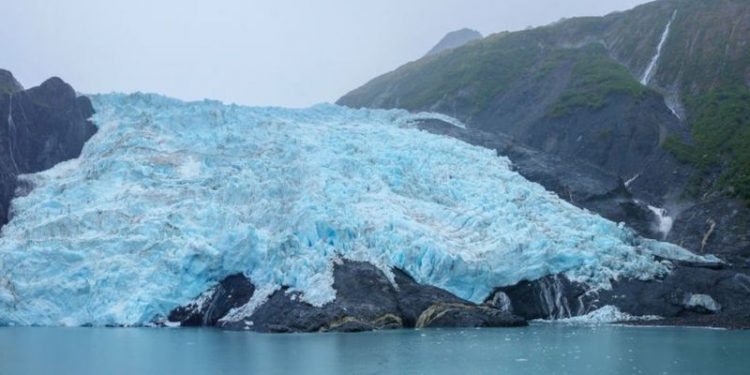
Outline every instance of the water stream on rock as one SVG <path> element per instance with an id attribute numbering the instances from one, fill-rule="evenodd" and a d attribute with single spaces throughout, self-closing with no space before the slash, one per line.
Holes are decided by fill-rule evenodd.
<path id="1" fill-rule="evenodd" d="M 14 152 L 15 152 L 14 141 L 16 138 L 16 128 L 15 123 L 12 116 L 12 102 L 13 95 L 11 93 L 9 96 L 9 102 L 8 115 L 7 119 L 9 132 L 8 140 L 9 144 L 9 151 L 10 159 L 17 174 L 19 170 L 15 157 Z"/>
<path id="2" fill-rule="evenodd" d="M 660 58 L 662 49 L 668 37 L 670 30 L 672 24 L 677 15 L 677 11 L 675 11 L 672 16 L 665 29 L 662 35 L 659 43 L 657 47 L 657 51 L 651 60 L 642 77 L 641 82 L 644 85 L 648 85 L 650 82 L 655 72 L 656 67 Z"/>

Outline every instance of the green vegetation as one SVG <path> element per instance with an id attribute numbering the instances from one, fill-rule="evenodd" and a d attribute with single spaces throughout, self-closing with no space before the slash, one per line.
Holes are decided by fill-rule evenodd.
<path id="1" fill-rule="evenodd" d="M 0 82 L 0 95 L 5 94 L 9 94 L 14 92 L 16 90 L 15 89 L 10 83 Z"/>
<path id="2" fill-rule="evenodd" d="M 566 91 L 560 98 L 558 102 L 550 111 L 550 116 L 557 117 L 567 115 L 573 108 L 580 107 L 599 109 L 604 105 L 607 97 L 614 94 L 621 94 L 639 97 L 646 93 L 648 89 L 635 80 L 627 69 L 610 58 L 602 45 L 594 44 L 580 49 L 561 51 L 573 59 L 574 63 L 571 76 L 571 80 Z"/>
<path id="3" fill-rule="evenodd" d="M 448 93 L 452 95 L 463 92 L 468 93 L 471 99 L 471 107 L 468 112 L 472 114 L 484 108 L 492 98 L 510 89 L 511 85 L 529 69 L 544 51 L 538 47 L 536 42 L 539 32 L 499 34 L 457 49 L 452 52 L 414 62 L 395 72 L 396 76 L 409 75 L 408 87 L 402 87 L 400 107 L 408 109 L 424 109 L 439 101 Z"/>
<path id="4" fill-rule="evenodd" d="M 704 184 L 713 171 L 719 170 L 719 178 L 712 182 L 712 189 L 728 188 L 738 196 L 750 203 L 750 89 L 739 85 L 713 90 L 706 94 L 691 97 L 686 103 L 693 113 L 691 120 L 692 144 L 686 144 L 671 137 L 664 145 L 680 160 L 695 166 L 698 171 L 695 177 L 696 184 Z"/>
<path id="5" fill-rule="evenodd" d="M 699 194 L 714 190 L 727 189 L 750 203 L 750 88 L 750 50 L 746 46 L 750 32 L 750 22 L 747 22 L 750 9 L 747 2 L 742 0 L 718 0 L 696 1 L 680 0 L 674 2 L 680 7 L 668 41 L 663 52 L 657 79 L 661 82 L 674 82 L 686 107 L 692 138 L 689 144 L 674 138 L 668 139 L 664 146 L 680 160 L 695 167 L 697 171 L 693 179 L 692 193 Z"/>
<path id="6" fill-rule="evenodd" d="M 2 69 L 0 69 L 0 95 L 13 93 L 19 89 L 19 85 L 18 83 L 10 72 Z"/>

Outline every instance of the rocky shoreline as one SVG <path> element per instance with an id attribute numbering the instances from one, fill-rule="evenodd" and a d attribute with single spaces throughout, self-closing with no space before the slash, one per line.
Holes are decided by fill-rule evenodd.
<path id="1" fill-rule="evenodd" d="M 524 281 L 512 286 L 499 288 L 481 304 L 473 304 L 439 288 L 420 284 L 402 270 L 393 269 L 393 282 L 378 268 L 368 263 L 340 260 L 334 266 L 334 288 L 338 294 L 334 302 L 318 307 L 304 302 L 301 295 L 284 288 L 275 291 L 243 314 L 243 306 L 249 306 L 256 290 L 254 285 L 242 275 L 232 275 L 191 303 L 173 310 L 167 319 L 157 319 L 155 324 L 170 326 L 198 326 L 269 333 L 314 332 L 357 332 L 388 329 L 415 328 L 504 327 L 523 327 L 533 320 L 555 320 L 582 316 L 611 305 L 634 320 L 606 322 L 639 325 L 714 327 L 733 329 L 750 329 L 750 306 L 742 296 L 750 285 L 750 279 L 745 280 L 745 274 L 721 268 L 714 269 L 699 265 L 677 265 L 671 273 L 658 280 L 626 280 L 614 282 L 612 290 L 593 290 L 585 285 L 568 280 L 564 275 L 552 275 L 532 282 Z M 641 316 L 658 316 L 662 319 L 636 320 Z"/>
<path id="2" fill-rule="evenodd" d="M 170 326 L 208 326 L 232 330 L 244 330 L 269 333 L 310 332 L 356 332 L 386 329 L 411 328 L 486 327 L 515 327 L 528 325 L 527 321 L 492 303 L 474 304 L 439 288 L 420 284 L 402 270 L 393 269 L 393 282 L 378 268 L 369 263 L 341 260 L 334 264 L 334 287 L 337 299 L 323 306 L 313 306 L 303 301 L 299 293 L 291 292 L 286 288 L 274 291 L 254 309 L 243 315 L 242 308 L 251 301 L 256 290 L 252 283 L 241 275 L 230 276 L 194 302 L 173 310 L 162 324 Z"/>

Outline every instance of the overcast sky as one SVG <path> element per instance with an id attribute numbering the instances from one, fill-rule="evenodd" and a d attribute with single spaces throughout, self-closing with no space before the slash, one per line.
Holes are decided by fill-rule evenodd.
<path id="1" fill-rule="evenodd" d="M 60 76 L 82 92 L 156 92 L 184 99 L 209 98 L 249 105 L 303 106 L 332 101 L 376 76 L 422 56 L 447 32 L 464 27 L 474 28 L 485 35 L 504 30 L 515 30 L 546 24 L 562 18 L 580 15 L 601 15 L 630 8 L 646 0 L 366 0 L 271 0 L 265 1 L 239 0 L 1 0 L 2 20 L 0 24 L 0 68 L 10 69 L 26 88 L 35 85 L 52 75 Z"/>

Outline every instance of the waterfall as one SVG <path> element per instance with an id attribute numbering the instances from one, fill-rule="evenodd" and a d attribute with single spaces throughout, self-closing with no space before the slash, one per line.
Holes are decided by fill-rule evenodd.
<path id="1" fill-rule="evenodd" d="M 549 278 L 540 279 L 540 289 L 539 299 L 546 311 L 548 319 L 559 319 L 568 318 L 572 316 L 568 301 L 564 293 L 564 287 L 558 275 L 554 275 Z"/>
<path id="2" fill-rule="evenodd" d="M 670 20 L 667 24 L 660 41 L 657 47 L 657 51 L 651 60 L 643 75 L 640 82 L 644 85 L 648 85 L 653 76 L 655 68 L 657 64 L 661 54 L 662 49 L 668 37 L 670 30 L 671 25 L 677 15 L 677 11 L 675 11 L 672 16 Z"/>
<path id="3" fill-rule="evenodd" d="M 15 169 L 16 175 L 20 172 L 17 164 L 15 160 L 14 151 L 14 141 L 16 138 L 16 127 L 12 115 L 12 102 L 13 94 L 10 94 L 9 97 L 8 118 L 7 116 L 8 129 L 9 149 L 10 159 Z"/>
<path id="4" fill-rule="evenodd" d="M 490 300 L 490 305 L 498 309 L 503 312 L 509 313 L 513 313 L 512 303 L 510 299 L 507 294 L 501 291 L 497 291 L 494 295 L 491 301 Z"/>
<path id="5" fill-rule="evenodd" d="M 628 186 L 629 188 L 631 184 L 640 177 L 640 173 L 637 174 L 628 180 L 624 182 L 624 186 L 627 188 Z"/>
<path id="6" fill-rule="evenodd" d="M 649 210 L 657 217 L 657 230 L 663 235 L 662 239 L 666 239 L 673 226 L 674 219 L 668 215 L 667 209 L 655 207 L 654 206 L 648 205 Z"/>

